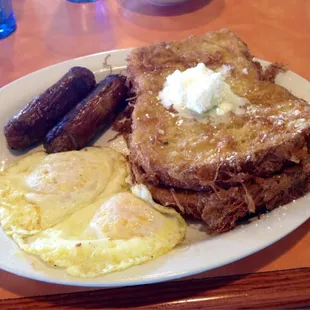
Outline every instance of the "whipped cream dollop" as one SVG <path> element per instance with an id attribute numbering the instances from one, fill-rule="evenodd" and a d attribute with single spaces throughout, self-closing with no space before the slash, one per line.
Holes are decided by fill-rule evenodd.
<path id="1" fill-rule="evenodd" d="M 225 115 L 229 112 L 240 114 L 244 113 L 244 109 L 242 108 L 247 102 L 247 100 L 233 93 L 229 84 L 225 82 L 225 76 L 227 73 L 226 67 L 220 72 L 216 72 L 206 67 L 204 63 L 199 63 L 196 67 L 190 68 L 182 72 L 178 70 L 174 71 L 171 75 L 167 76 L 163 89 L 159 94 L 159 98 L 164 107 L 168 109 L 172 108 L 178 112 L 183 117 L 189 117 L 189 118 L 205 116 L 221 116 Z"/>

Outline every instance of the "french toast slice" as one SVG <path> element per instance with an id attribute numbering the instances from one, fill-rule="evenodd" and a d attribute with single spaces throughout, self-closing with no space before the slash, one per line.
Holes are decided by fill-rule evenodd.
<path id="1" fill-rule="evenodd" d="M 268 177 L 306 159 L 310 145 L 310 103 L 296 97 L 284 88 L 266 79 L 260 66 L 254 61 L 245 43 L 232 32 L 226 29 L 217 31 L 208 33 L 199 37 L 191 37 L 183 41 L 161 42 L 151 46 L 138 48 L 132 51 L 128 58 L 128 73 L 137 94 L 136 104 L 132 116 L 132 133 L 129 140 L 132 163 L 138 165 L 149 177 L 151 183 L 191 190 L 206 190 L 217 181 L 232 186 L 246 182 L 256 177 Z M 234 93 L 248 101 L 244 108 L 245 112 L 241 115 L 229 114 L 224 122 L 215 123 L 211 122 L 202 123 L 194 119 L 181 118 L 173 111 L 165 109 L 158 99 L 158 94 L 162 90 L 166 77 L 177 69 L 181 71 L 194 66 L 201 62 L 214 71 L 229 69 L 225 80 L 230 86 Z"/>
<path id="2" fill-rule="evenodd" d="M 212 189 L 204 191 L 197 191 L 181 189 L 163 186 L 157 186 L 147 183 L 147 177 L 139 167 L 132 165 L 131 167 L 134 180 L 139 183 L 144 183 L 149 189 L 155 201 L 165 206 L 174 208 L 182 214 L 204 221 L 206 230 L 210 235 L 214 235 L 228 231 L 232 229 L 237 225 L 238 221 L 246 218 L 255 213 L 257 214 L 272 210 L 275 208 L 290 202 L 302 196 L 309 191 L 309 171 L 300 165 L 296 165 L 285 169 L 282 173 L 266 178 L 256 177 L 241 185 L 231 187 L 227 189 L 216 187 Z"/>

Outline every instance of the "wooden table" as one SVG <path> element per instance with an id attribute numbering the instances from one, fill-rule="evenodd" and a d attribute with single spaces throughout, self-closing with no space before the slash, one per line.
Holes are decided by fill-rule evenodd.
<path id="1" fill-rule="evenodd" d="M 186 4 L 175 7 L 162 8 L 153 6 L 141 0 L 99 0 L 95 3 L 82 5 L 73 4 L 63 0 L 13 0 L 19 29 L 14 34 L 0 42 L 0 87 L 14 80 L 40 68 L 72 58 L 107 50 L 145 45 L 160 40 L 178 39 L 216 29 L 227 27 L 234 31 L 246 42 L 255 56 L 272 61 L 284 62 L 292 70 L 310 80 L 309 60 L 310 40 L 310 0 L 212 0 L 191 0 Z M 143 308 L 212 308 L 224 309 L 237 306 L 245 308 L 310 307 L 310 220 L 290 235 L 264 250 L 232 264 L 192 277 L 184 282 L 115 290 L 87 292 L 86 289 L 46 284 L 26 279 L 0 271 L 0 309 L 39 309 L 47 307 L 58 309 L 87 308 L 126 308 L 135 306 Z M 41 296 L 49 294 L 62 294 L 86 290 L 86 292 L 71 295 Z"/>

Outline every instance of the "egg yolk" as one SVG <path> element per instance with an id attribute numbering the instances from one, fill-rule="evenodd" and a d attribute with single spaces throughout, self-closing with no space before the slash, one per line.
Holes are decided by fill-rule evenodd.
<path id="1" fill-rule="evenodd" d="M 85 178 L 85 170 L 88 166 L 79 158 L 75 157 L 72 161 L 49 161 L 47 160 L 45 164 L 39 166 L 26 178 L 26 182 L 27 186 L 35 192 L 44 193 L 71 192 L 70 191 L 77 192 L 79 189 L 84 188 L 87 182 Z"/>
<path id="2" fill-rule="evenodd" d="M 128 193 L 121 193 L 112 197 L 108 201 L 103 204 L 95 215 L 90 224 L 90 229 L 96 232 L 98 236 L 104 235 L 111 239 L 128 239 L 134 237 L 141 237 L 150 235 L 156 233 L 163 224 L 163 217 L 159 212 L 151 207 L 144 201 L 127 192 Z"/>

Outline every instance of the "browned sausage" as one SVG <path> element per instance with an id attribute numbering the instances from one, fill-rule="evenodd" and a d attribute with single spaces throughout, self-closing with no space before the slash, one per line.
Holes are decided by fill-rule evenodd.
<path id="1" fill-rule="evenodd" d="M 111 125 L 112 122 L 121 109 L 125 106 L 125 100 L 128 95 L 128 89 L 126 85 L 126 77 L 119 75 L 109 75 L 97 85 L 93 92 L 92 92 L 81 102 L 63 118 L 63 120 L 59 123 L 47 134 L 44 145 L 45 148 L 48 153 L 53 153 L 74 150 L 78 150 L 86 146 L 93 137 L 104 129 Z"/>
<path id="2" fill-rule="evenodd" d="M 59 81 L 49 88 L 43 93 L 31 101 L 26 107 L 10 120 L 8 122 L 4 128 L 4 132 L 8 145 L 13 149 L 22 149 L 36 142 L 42 141 L 49 130 L 58 123 L 61 118 L 79 102 L 94 88 L 96 83 L 94 75 L 90 70 L 82 67 L 72 67 Z"/>

